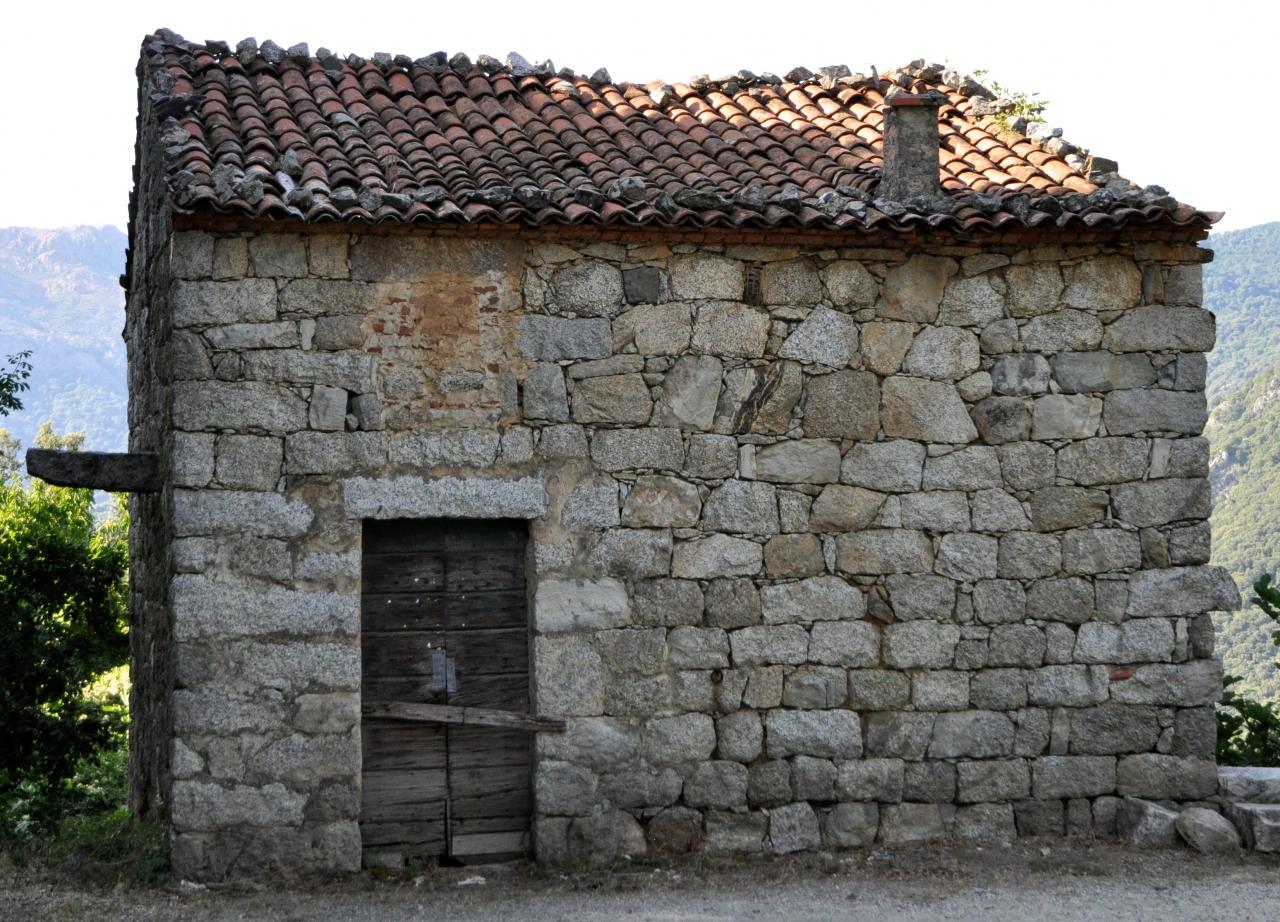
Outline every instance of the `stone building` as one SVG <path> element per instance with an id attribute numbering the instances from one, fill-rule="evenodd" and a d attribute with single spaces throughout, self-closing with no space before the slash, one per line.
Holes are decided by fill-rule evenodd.
<path id="1" fill-rule="evenodd" d="M 461 860 L 529 852 L 550 863 L 696 850 L 752 852 L 1052 833 L 1108 835 L 1122 794 L 1185 803 L 1215 794 L 1213 702 L 1221 689 L 1209 612 L 1239 604 L 1231 579 L 1209 562 L 1205 371 L 1215 319 L 1201 307 L 1201 241 L 1216 217 L 1118 177 L 1116 166 L 1018 118 L 973 79 L 921 63 L 871 77 L 840 67 L 635 86 L 511 58 L 350 56 L 252 42 L 196 44 L 162 31 L 144 43 L 127 289 L 132 461 L 147 464 L 133 506 L 134 803 L 138 812 L 168 817 L 174 866 L 186 878 L 338 869 L 447 854 Z"/>

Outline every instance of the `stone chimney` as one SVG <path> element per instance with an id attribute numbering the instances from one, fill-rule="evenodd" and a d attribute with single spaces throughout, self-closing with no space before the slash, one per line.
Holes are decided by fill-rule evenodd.
<path id="1" fill-rule="evenodd" d="M 939 143 L 938 110 L 946 99 L 941 93 L 930 92 L 918 95 L 899 93 L 886 100 L 883 153 L 884 164 L 878 197 L 889 201 L 902 202 L 914 199 L 936 200 L 942 193 L 939 175 Z"/>

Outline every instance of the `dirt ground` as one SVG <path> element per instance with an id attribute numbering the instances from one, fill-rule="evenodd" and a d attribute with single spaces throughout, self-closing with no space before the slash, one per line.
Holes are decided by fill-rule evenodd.
<path id="1" fill-rule="evenodd" d="M 153 888 L 84 889 L 72 877 L 5 868 L 0 874 L 0 919 L 27 922 L 38 920 L 121 920 L 335 922 L 350 920 L 562 920 L 576 922 L 618 919 L 659 922 L 784 919 L 788 922 L 837 919 L 902 920 L 948 919 L 1012 920 L 1216 920 L 1274 922 L 1280 919 L 1280 856 L 1244 855 L 1229 859 L 1203 857 L 1186 850 L 1136 852 L 1112 844 L 1024 840 L 1010 847 L 951 846 L 808 855 L 734 862 L 698 860 L 561 875 L 519 865 L 437 870 L 419 876 L 376 879 L 370 875 L 274 888 L 199 888 L 179 882 Z"/>

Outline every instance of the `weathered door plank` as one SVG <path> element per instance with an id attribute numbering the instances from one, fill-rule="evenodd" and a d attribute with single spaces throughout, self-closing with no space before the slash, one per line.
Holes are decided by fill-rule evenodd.
<path id="1" fill-rule="evenodd" d="M 532 738 L 528 732 L 519 730 L 502 731 L 487 727 L 467 727 L 451 726 L 449 730 L 450 738 L 449 765 L 454 768 L 469 768 L 493 765 L 528 764 L 530 760 Z"/>
<path id="2" fill-rule="evenodd" d="M 420 553 L 389 553 L 367 556 L 364 566 L 365 586 L 376 586 L 379 593 L 423 593 L 440 591 L 444 585 L 444 564 L 442 560 L 426 557 Z"/>
<path id="3" fill-rule="evenodd" d="M 365 772 L 393 770 L 445 770 L 448 765 L 446 750 L 445 728 L 439 725 L 406 723 L 401 721 L 365 720 L 361 731 Z"/>
<path id="4" fill-rule="evenodd" d="M 366 772 L 363 777 L 362 788 L 365 795 L 366 819 L 376 821 L 429 820 L 444 817 L 444 799 L 448 791 L 447 772 L 441 770 L 399 770 Z"/>
<path id="5" fill-rule="evenodd" d="M 399 851 L 414 855 L 442 854 L 445 846 L 445 823 L 443 813 L 439 819 L 419 822 L 387 822 L 365 821 L 360 825 L 364 848 L 375 848 L 379 851 Z"/>
<path id="6" fill-rule="evenodd" d="M 400 592 L 366 593 L 361 597 L 366 614 L 364 626 L 367 631 L 377 632 L 412 630 L 443 630 L 447 627 L 452 631 L 493 628 L 525 628 L 527 604 L 524 591 L 500 590 L 473 594 L 464 599 L 441 592 Z"/>
<path id="7" fill-rule="evenodd" d="M 516 831 L 484 832 L 469 834 L 454 833 L 452 844 L 453 855 L 460 857 L 521 853 L 527 851 L 529 846 L 529 832 L 521 830 Z"/>
<path id="8" fill-rule="evenodd" d="M 430 675 L 433 670 L 434 650 L 444 648 L 456 665 L 460 687 L 466 684 L 466 676 L 480 682 L 487 675 L 520 673 L 527 676 L 528 648 L 527 631 L 522 628 L 505 628 L 488 631 L 426 631 L 402 631 L 382 636 L 383 642 L 369 645 L 363 657 L 367 675 L 382 676 Z M 375 633 L 370 638 L 376 641 L 380 636 Z"/>
<path id="9" fill-rule="evenodd" d="M 365 766 L 363 833 L 366 849 L 412 857 L 445 854 L 489 859 L 520 855 L 528 850 L 531 806 L 531 732 L 562 730 L 564 721 L 529 714 L 527 602 L 525 580 L 526 527 L 523 523 L 440 520 L 366 523 L 362 575 L 362 641 Z M 446 672 L 456 677 L 446 690 Z"/>

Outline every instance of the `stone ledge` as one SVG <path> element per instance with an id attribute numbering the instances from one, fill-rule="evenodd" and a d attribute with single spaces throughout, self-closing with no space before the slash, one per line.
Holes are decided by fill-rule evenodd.
<path id="1" fill-rule="evenodd" d="M 26 466 L 29 474 L 57 486 L 98 489 L 114 492 L 158 492 L 162 487 L 162 478 L 157 454 L 148 452 L 115 453 L 71 451 L 31 448 L 26 452 Z"/>

